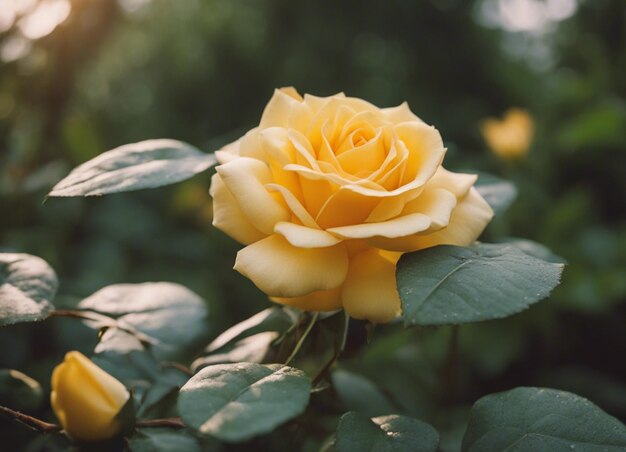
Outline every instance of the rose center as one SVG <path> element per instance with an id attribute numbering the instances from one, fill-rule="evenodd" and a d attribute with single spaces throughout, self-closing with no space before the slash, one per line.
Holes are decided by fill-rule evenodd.
<path id="1" fill-rule="evenodd" d="M 339 155 L 346 151 L 362 146 L 366 144 L 375 137 L 375 131 L 367 128 L 359 128 L 352 131 L 349 135 L 342 139 L 340 138 L 339 144 L 334 147 L 335 155 Z"/>

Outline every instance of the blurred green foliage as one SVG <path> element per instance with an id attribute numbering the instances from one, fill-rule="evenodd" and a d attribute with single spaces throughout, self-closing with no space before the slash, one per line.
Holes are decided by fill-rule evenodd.
<path id="1" fill-rule="evenodd" d="M 431 414 L 419 386 L 432 376 L 426 369 L 443 360 L 450 329 L 397 331 L 392 327 L 378 328 L 368 349 L 355 347 L 342 366 L 368 376 L 396 406 L 417 417 L 430 416 L 443 432 L 442 448 L 455 447 L 467 417 L 463 407 L 485 394 L 519 385 L 541 384 L 580 393 L 622 420 L 626 419 L 626 64 L 626 12 L 622 0 L 577 0 L 572 16 L 516 31 L 504 20 L 494 22 L 497 2 L 486 0 L 375 1 L 193 0 L 178 2 L 163 0 L 72 0 L 69 16 L 46 36 L 29 39 L 22 19 L 34 10 L 26 8 L 19 17 L 0 22 L 0 250 L 32 253 L 46 259 L 58 271 L 62 284 L 58 301 L 68 308 L 105 285 L 124 282 L 171 281 L 186 285 L 209 301 L 211 336 L 268 305 L 262 294 L 231 268 L 239 245 L 211 227 L 210 177 L 204 174 L 178 186 L 94 199 L 52 199 L 42 203 L 48 190 L 74 166 L 112 147 L 149 138 L 174 137 L 212 152 L 255 125 L 274 87 L 293 85 L 301 92 L 324 95 L 342 91 L 385 107 L 408 101 L 414 112 L 440 130 L 448 148 L 446 167 L 488 171 L 515 182 L 520 195 L 508 212 L 496 218 L 485 234 L 487 242 L 509 237 L 529 238 L 544 244 L 569 262 L 563 283 L 549 300 L 514 318 L 462 327 L 456 390 L 442 395 L 457 411 Z M 50 370 L 68 349 L 92 350 L 96 338 L 70 320 L 54 319 L 41 326 L 21 325 L 0 330 L 0 367 L 21 370 L 47 386 Z M 537 135 L 527 159 L 516 163 L 499 162 L 486 148 L 478 132 L 481 118 L 500 114 L 512 105 L 527 109 L 534 117 Z M 17 445 L 35 436 L 29 430 L 1 422 L 0 434 L 14 436 Z M 362 344 L 365 333 L 358 328 L 348 342 Z M 49 407 L 43 403 L 38 412 L 49 415 Z"/>

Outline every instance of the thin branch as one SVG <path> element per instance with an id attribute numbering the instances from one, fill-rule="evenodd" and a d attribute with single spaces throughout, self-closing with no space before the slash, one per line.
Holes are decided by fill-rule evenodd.
<path id="1" fill-rule="evenodd" d="M 194 375 L 191 369 L 188 367 L 180 363 L 176 362 L 171 362 L 167 361 L 161 363 L 161 367 L 164 368 L 172 368 L 178 370 L 183 373 L 189 376 L 193 376 Z"/>
<path id="2" fill-rule="evenodd" d="M 26 425 L 34 430 L 44 433 L 54 433 L 62 431 L 62 427 L 56 424 L 46 422 L 34 417 L 11 409 L 0 405 L 0 413 L 4 414 Z"/>
<path id="3" fill-rule="evenodd" d="M 341 355 L 345 349 L 348 334 L 350 317 L 345 311 L 343 313 L 344 317 L 344 321 L 341 332 L 341 335 L 338 347 L 336 347 L 332 357 L 320 370 L 312 380 L 313 386 L 320 382 L 323 377 L 338 359 Z"/>
<path id="4" fill-rule="evenodd" d="M 159 342 L 155 340 L 155 339 L 137 330 L 127 323 L 118 321 L 117 319 L 93 311 L 71 310 L 58 309 L 51 312 L 49 317 L 58 317 L 75 318 L 95 322 L 103 327 L 112 328 L 117 328 L 134 336 L 145 345 L 153 345 Z"/>
<path id="5" fill-rule="evenodd" d="M 168 418 L 145 420 L 139 420 L 135 422 L 135 427 L 140 428 L 156 428 L 160 427 L 179 428 L 185 428 L 185 425 L 180 417 L 171 417 L 173 418 Z"/>
<path id="6" fill-rule="evenodd" d="M 292 352 L 288 358 L 285 362 L 285 365 L 289 365 L 293 360 L 301 348 L 317 320 L 319 316 L 319 312 L 315 312 L 312 317 L 310 321 L 302 335 L 298 341 Z"/>

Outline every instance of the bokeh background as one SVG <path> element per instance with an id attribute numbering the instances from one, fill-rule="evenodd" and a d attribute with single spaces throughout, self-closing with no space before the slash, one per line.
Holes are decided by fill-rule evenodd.
<path id="1" fill-rule="evenodd" d="M 522 385 L 541 385 L 571 390 L 589 398 L 611 414 L 626 420 L 626 3 L 622 0 L 351 0 L 347 1 L 235 0 L 0 0 L 0 250 L 32 253 L 50 261 L 62 281 L 56 305 L 70 307 L 104 285 L 123 282 L 172 281 L 186 285 L 206 298 L 211 308 L 210 336 L 269 305 L 261 292 L 231 269 L 239 245 L 211 227 L 210 173 L 174 187 L 91 199 L 51 199 L 43 203 L 46 192 L 75 166 L 115 146 L 150 138 L 176 138 L 212 152 L 256 125 L 274 87 L 294 85 L 299 91 L 325 96 L 341 91 L 385 107 L 408 101 L 414 113 L 439 129 L 448 148 L 446 167 L 486 171 L 514 181 L 520 194 L 510 209 L 495 220 L 484 236 L 487 242 L 514 236 L 539 241 L 569 262 L 562 284 L 550 299 L 513 318 L 462 328 L 459 402 L 469 404 L 486 393 Z M 70 320 L 54 319 L 43 324 L 8 327 L 0 331 L 0 367 L 20 369 L 47 385 L 51 368 L 69 348 L 89 352 L 96 338 Z M 384 336 L 360 364 L 360 369 L 392 396 L 398 385 L 405 392 L 395 398 L 410 414 L 424 416 L 420 393 L 410 394 L 414 369 L 409 352 L 388 363 L 389 351 L 413 346 L 405 334 Z M 484 117 L 499 116 L 510 107 L 524 107 L 534 118 L 535 134 L 528 156 L 512 161 L 499 159 L 488 148 L 479 131 Z M 14 435 L 25 445 L 35 434 L 0 420 L 1 435 Z M 424 332 L 435 354 L 447 331 Z M 35 411 L 50 416 L 46 402 Z"/>

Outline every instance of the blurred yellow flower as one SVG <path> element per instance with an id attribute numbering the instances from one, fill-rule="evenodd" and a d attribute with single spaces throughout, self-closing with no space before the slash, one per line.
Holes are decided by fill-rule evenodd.
<path id="1" fill-rule="evenodd" d="M 131 395 L 122 383 L 103 370 L 78 351 L 71 351 L 66 354 L 64 361 L 55 368 L 52 375 L 52 386 L 51 401 L 52 407 L 63 428 L 75 439 L 85 441 L 93 441 L 111 438 L 121 431 L 122 426 L 116 417 Z"/>
<path id="2" fill-rule="evenodd" d="M 513 159 L 523 157 L 528 153 L 534 132 L 534 124 L 531 115 L 525 110 L 518 108 L 511 108 L 505 112 L 502 120 L 495 118 L 488 118 L 484 120 L 481 126 L 481 132 L 487 144 L 496 155 L 504 159 Z"/>
<path id="3" fill-rule="evenodd" d="M 396 263 L 402 253 L 442 244 L 468 245 L 475 241 L 492 217 L 492 210 L 474 187 L 475 175 L 454 173 L 442 168 L 442 161 L 446 150 L 439 132 L 413 114 L 406 103 L 393 108 L 379 108 L 363 100 L 340 94 L 328 97 L 302 96 L 291 88 L 276 91 L 266 107 L 259 125 L 239 140 L 216 152 L 220 164 L 211 184 L 214 213 L 214 225 L 247 246 L 237 254 L 235 269 L 250 279 L 275 302 L 311 311 L 328 311 L 345 309 L 350 316 L 378 323 L 388 322 L 402 312 L 395 277 Z"/>

